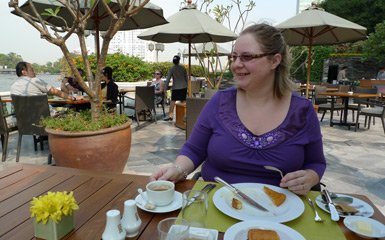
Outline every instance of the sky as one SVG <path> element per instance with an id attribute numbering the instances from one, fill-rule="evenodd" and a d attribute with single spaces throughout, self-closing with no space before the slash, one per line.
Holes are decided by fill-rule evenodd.
<path id="1" fill-rule="evenodd" d="M 22 56 L 25 61 L 42 64 L 56 61 L 63 56 L 60 49 L 56 46 L 49 43 L 45 40 L 40 38 L 39 32 L 23 19 L 10 13 L 12 9 L 8 5 L 9 0 L 0 0 L 0 30 L 1 34 L 0 43 L 0 53 L 5 54 L 13 52 Z M 247 24 L 263 22 L 268 22 L 274 25 L 279 23 L 295 15 L 297 7 L 297 0 L 253 0 L 257 4 L 249 16 Z M 181 0 L 151 0 L 150 2 L 162 7 L 164 15 L 166 19 L 175 13 L 179 11 Z M 178 53 L 178 51 L 185 49 L 188 45 L 179 43 L 174 43 L 170 44 L 165 44 L 165 52 L 159 52 L 159 61 L 171 61 L 172 56 Z M 68 46 L 71 52 L 80 48 L 75 38 L 69 39 Z M 94 48 L 93 37 L 91 36 L 87 38 L 88 47 Z M 214 0 L 214 3 L 228 5 L 231 0 Z M 22 0 L 19 2 L 23 3 L 26 2 Z"/>

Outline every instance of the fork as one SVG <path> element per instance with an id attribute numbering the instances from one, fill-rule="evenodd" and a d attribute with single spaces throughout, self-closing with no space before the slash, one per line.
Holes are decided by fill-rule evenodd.
<path id="1" fill-rule="evenodd" d="M 210 183 L 206 185 L 200 190 L 200 191 L 208 193 L 217 186 L 215 185 L 217 184 Z M 197 198 L 201 195 L 198 193 L 196 193 L 189 201 L 186 205 L 187 206 L 191 205 L 196 199 Z"/>
<path id="2" fill-rule="evenodd" d="M 306 197 L 309 204 L 313 210 L 315 215 L 314 220 L 314 221 L 319 222 L 323 222 L 324 220 L 319 216 L 317 211 L 312 200 L 313 199 L 311 199 L 308 197 Z"/>

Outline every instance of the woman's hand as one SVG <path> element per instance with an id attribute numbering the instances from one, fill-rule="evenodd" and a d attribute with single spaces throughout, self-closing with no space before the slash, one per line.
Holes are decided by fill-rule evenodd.
<path id="1" fill-rule="evenodd" d="M 179 181 L 182 180 L 180 171 L 173 165 L 171 166 L 165 167 L 158 170 L 153 173 L 150 177 L 150 181 L 161 180 L 166 180 L 174 182 L 174 183 Z"/>
<path id="2" fill-rule="evenodd" d="M 281 180 L 280 187 L 289 189 L 291 191 L 295 193 L 300 195 L 304 195 L 308 193 L 312 187 L 318 183 L 319 182 L 319 178 L 318 174 L 314 171 L 309 169 L 305 170 L 301 170 L 293 172 L 291 172 L 285 175 Z"/>

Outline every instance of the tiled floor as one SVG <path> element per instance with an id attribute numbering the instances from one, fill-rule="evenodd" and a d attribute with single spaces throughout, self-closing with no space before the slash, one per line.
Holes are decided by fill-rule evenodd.
<path id="1" fill-rule="evenodd" d="M 344 127 L 330 127 L 328 123 L 328 113 L 321 125 L 324 141 L 324 149 L 328 164 L 326 172 L 322 180 L 328 187 L 332 191 L 350 193 L 357 193 L 367 195 L 380 209 L 385 215 L 385 138 L 380 121 L 377 119 L 376 125 L 369 130 L 360 128 L 356 133 L 354 130 L 348 130 Z M 146 122 L 141 122 L 141 127 L 137 128 L 136 122 L 133 123 L 133 130 L 131 152 L 124 172 L 129 173 L 145 175 L 149 175 L 156 169 L 171 163 L 174 161 L 178 151 L 185 141 L 185 135 L 183 130 L 175 127 L 173 122 L 166 122 L 161 120 L 162 116 L 158 115 L 158 123 Z M 28 136 L 23 138 L 23 143 L 20 163 L 47 164 L 48 147 L 46 144 L 44 152 L 39 150 L 36 153 L 33 149 L 32 137 Z M 17 134 L 12 134 L 10 138 L 9 154 L 6 162 L 1 164 L 0 169 L 15 164 Z"/>

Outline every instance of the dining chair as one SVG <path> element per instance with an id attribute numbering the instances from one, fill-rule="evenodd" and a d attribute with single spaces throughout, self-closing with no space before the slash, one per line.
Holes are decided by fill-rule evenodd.
<path id="1" fill-rule="evenodd" d="M 332 106 L 331 101 L 335 101 L 334 104 L 334 108 L 333 110 L 338 112 L 339 111 L 343 112 L 342 111 L 344 108 L 343 104 L 339 103 L 336 103 L 336 100 L 325 95 L 321 95 L 319 94 L 327 91 L 327 87 L 325 86 L 316 85 L 315 88 L 314 104 L 317 105 L 318 105 L 318 111 L 323 111 L 323 113 L 320 122 L 322 122 L 325 115 L 327 111 L 331 112 L 332 110 Z M 340 116 L 342 120 L 342 112 L 340 115 Z M 331 122 L 334 119 L 330 119 Z"/>
<path id="2" fill-rule="evenodd" d="M 368 125 L 368 129 L 370 129 L 371 121 L 372 116 L 374 120 L 375 117 L 381 118 L 380 119 L 382 123 L 384 133 L 385 135 L 385 125 L 384 121 L 385 113 L 385 103 L 375 100 L 371 100 L 367 102 L 369 107 L 359 108 L 358 108 L 357 112 L 357 116 L 355 130 L 356 131 L 358 127 L 359 120 L 359 116 L 365 116 L 364 128 L 367 124 Z"/>
<path id="3" fill-rule="evenodd" d="M 367 101 L 367 99 L 353 98 L 352 103 L 349 103 L 348 107 L 349 108 L 347 109 L 352 111 L 352 120 L 354 123 L 355 116 L 355 112 L 358 111 L 358 107 L 359 105 L 362 107 L 366 105 Z M 369 88 L 355 87 L 353 91 L 353 92 L 358 93 L 364 93 L 373 94 L 377 93 L 377 89 L 375 88 Z M 368 107 L 367 105 L 366 107 Z M 360 104 L 361 103 L 363 104 Z"/>
<path id="4" fill-rule="evenodd" d="M 7 107 L 6 103 L 1 101 L 1 96 L 0 99 L 0 132 L 1 136 L 2 154 L 2 162 L 5 162 L 6 160 L 7 155 L 8 147 L 9 134 L 14 131 L 18 130 L 17 126 L 14 112 L 13 111 L 13 107 L 12 107 L 10 112 L 7 108 Z"/>
<path id="5" fill-rule="evenodd" d="M 133 105 L 129 104 L 124 106 L 124 108 L 133 109 L 134 111 L 134 116 L 133 116 L 136 120 L 139 127 L 140 124 L 139 114 L 144 114 L 144 119 L 146 119 L 147 113 L 148 115 L 149 113 L 154 120 L 156 124 L 157 121 L 156 116 L 155 97 L 155 93 L 154 86 L 136 86 L 135 95 L 135 99 L 129 98 L 131 97 L 126 96 L 124 97 L 132 101 L 133 99 Z"/>
<path id="6" fill-rule="evenodd" d="M 49 108 L 47 95 L 35 95 L 31 96 L 11 95 L 15 111 L 16 118 L 17 122 L 19 135 L 18 140 L 16 162 L 18 162 L 20 156 L 22 137 L 24 135 L 33 135 L 34 148 L 37 152 L 37 144 L 40 143 L 41 150 L 43 150 L 43 141 L 48 139 L 44 127 L 39 124 L 40 120 L 45 117 L 50 116 L 50 112 Z"/>
<path id="7" fill-rule="evenodd" d="M 202 86 L 202 82 L 201 80 L 197 80 L 195 81 L 191 81 L 191 90 L 192 96 L 196 96 L 195 97 L 199 95 L 200 93 L 200 91 Z"/>
<path id="8" fill-rule="evenodd" d="M 186 139 L 188 139 L 191 134 L 192 130 L 194 127 L 195 123 L 199 116 L 201 111 L 209 99 L 207 98 L 202 98 L 188 97 L 186 100 Z"/>

